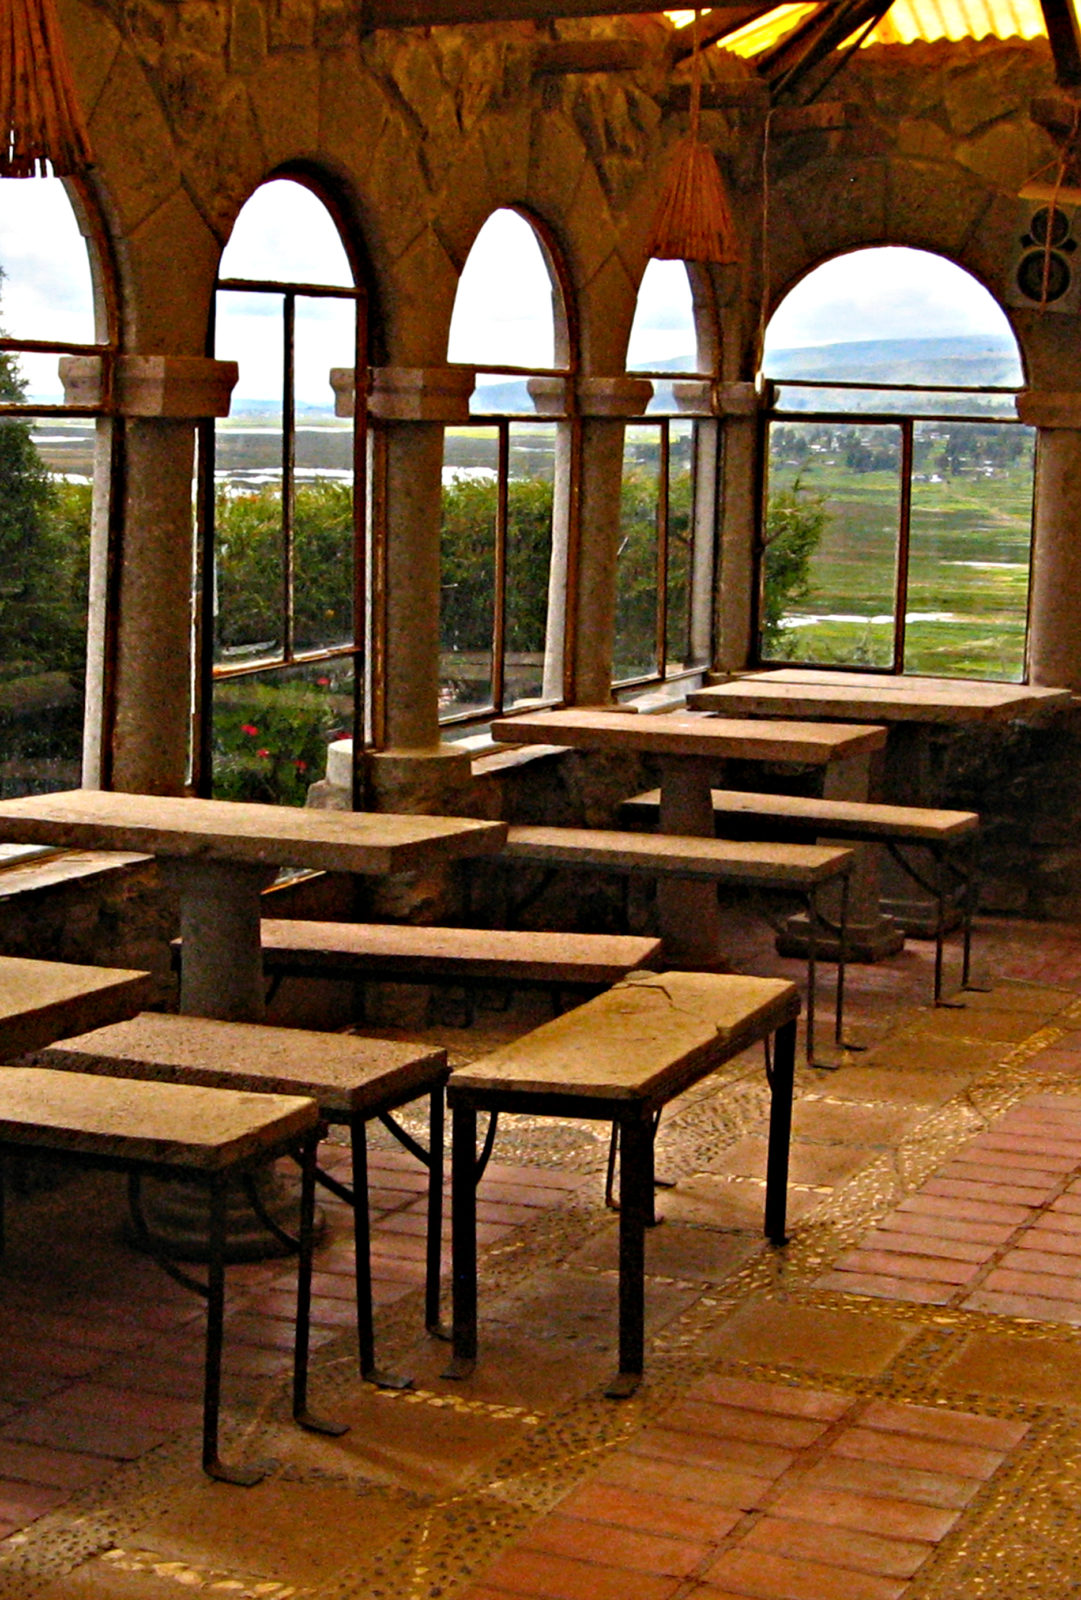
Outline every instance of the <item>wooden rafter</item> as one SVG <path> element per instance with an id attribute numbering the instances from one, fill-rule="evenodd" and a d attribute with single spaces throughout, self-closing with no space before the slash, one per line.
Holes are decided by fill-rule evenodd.
<path id="1" fill-rule="evenodd" d="M 698 37 L 701 48 L 721 41 L 748 24 L 776 9 L 778 0 L 750 0 L 750 3 L 723 7 L 715 7 L 703 12 L 699 20 Z M 668 49 L 669 62 L 674 67 L 690 58 L 694 49 L 694 25 L 688 24 L 673 33 Z"/>
<path id="2" fill-rule="evenodd" d="M 1072 0 L 1040 0 L 1055 65 L 1057 82 L 1065 87 L 1075 87 L 1081 84 L 1081 40 L 1078 29 L 1078 23 Z"/>
<path id="3" fill-rule="evenodd" d="M 837 0 L 822 5 L 775 46 L 761 55 L 756 64 L 760 73 L 769 82 L 774 100 L 794 94 L 821 63 L 854 35 L 863 36 L 888 12 L 892 0 Z M 818 93 L 834 75 L 832 71 L 817 86 Z"/>

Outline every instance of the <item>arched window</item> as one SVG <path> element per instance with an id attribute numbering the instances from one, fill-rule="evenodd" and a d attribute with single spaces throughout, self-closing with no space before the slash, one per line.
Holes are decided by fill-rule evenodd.
<path id="1" fill-rule="evenodd" d="M 642 277 L 628 348 L 627 371 L 650 377 L 654 390 L 644 419 L 628 421 L 625 431 L 620 534 L 617 562 L 613 679 L 617 686 L 664 680 L 706 664 L 709 651 L 709 596 L 715 503 L 713 494 L 699 491 L 715 482 L 717 427 L 709 416 L 708 373 L 702 374 L 690 278 L 683 261 L 651 259 Z"/>
<path id="2" fill-rule="evenodd" d="M 1023 381 L 1017 343 L 1003 311 L 979 283 L 955 264 L 924 251 L 895 247 L 860 250 L 828 262 L 805 277 L 780 304 L 767 329 L 762 373 L 777 386 L 769 427 L 760 568 L 759 650 L 761 659 L 948 676 L 1019 679 L 1024 669 L 1032 512 L 1034 432 L 1016 421 L 1013 395 Z"/>
<path id="3" fill-rule="evenodd" d="M 449 360 L 478 368 L 470 426 L 446 428 L 443 473 L 440 696 L 442 720 L 469 718 L 561 697 L 566 518 L 560 488 L 560 417 L 564 415 L 563 375 L 571 365 L 571 336 L 553 246 L 521 213 L 505 208 L 492 213 L 478 234 L 460 277 L 448 342 Z"/>
<path id="4" fill-rule="evenodd" d="M 55 179 L 0 179 L 0 678 L 0 798 L 78 786 L 82 780 L 93 484 L 103 383 L 96 378 L 80 386 L 80 403 L 68 404 L 59 370 L 66 357 L 92 357 L 106 364 L 112 357 L 110 304 L 96 307 L 88 249 L 63 183 Z M 98 777 L 100 750 L 96 742 L 87 762 L 92 781 Z"/>
<path id="5" fill-rule="evenodd" d="M 213 348 L 216 358 L 238 361 L 239 375 L 228 418 L 202 429 L 199 503 L 201 584 L 196 780 L 199 791 L 221 797 L 303 805 L 311 783 L 324 777 L 328 742 L 361 732 L 363 518 L 361 418 L 337 418 L 330 369 L 364 369 L 366 305 L 332 214 L 311 189 L 289 178 L 263 184 L 242 209 L 223 255 L 214 310 Z"/>

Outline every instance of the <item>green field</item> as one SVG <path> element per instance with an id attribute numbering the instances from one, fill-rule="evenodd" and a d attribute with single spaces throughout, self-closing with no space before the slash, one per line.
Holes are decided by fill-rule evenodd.
<path id="1" fill-rule="evenodd" d="M 929 674 L 1019 679 L 1023 672 L 1031 532 L 1032 442 L 1027 429 L 994 430 L 983 424 L 917 424 L 913 469 L 904 670 Z M 823 531 L 807 567 L 808 590 L 785 601 L 779 631 L 762 649 L 766 659 L 890 667 L 894 643 L 893 620 L 900 497 L 899 430 L 891 426 L 786 424 L 772 444 L 770 500 L 787 490 L 826 512 Z M 792 450 L 817 436 L 819 448 Z"/>

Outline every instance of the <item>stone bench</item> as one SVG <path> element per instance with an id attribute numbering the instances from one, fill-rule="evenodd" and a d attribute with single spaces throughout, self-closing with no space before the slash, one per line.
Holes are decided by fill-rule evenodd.
<path id="1" fill-rule="evenodd" d="M 560 1009 L 563 990 L 591 993 L 611 985 L 631 971 L 657 964 L 662 944 L 657 938 L 436 926 L 263 918 L 260 923 L 264 970 L 275 986 L 287 977 L 352 981 L 377 980 L 404 983 L 448 983 L 467 988 L 483 985 L 548 988 L 553 992 L 556 1009 Z"/>
<path id="2" fill-rule="evenodd" d="M 800 1003 L 797 987 L 783 980 L 681 971 L 635 974 L 603 994 L 452 1074 L 446 1091 L 452 1118 L 453 1361 L 447 1376 L 466 1377 L 473 1371 L 477 1350 L 476 1144 L 478 1111 L 612 1121 L 620 1136 L 619 1374 L 607 1393 L 620 1398 L 636 1388 L 644 1365 L 644 1235 L 653 1214 L 655 1122 L 664 1105 L 712 1071 L 756 1043 L 776 1035 L 770 1072 L 771 1106 L 766 1177 L 765 1234 L 774 1245 L 784 1244 L 796 1025 Z"/>
<path id="3" fill-rule="evenodd" d="M 402 1387 L 404 1382 L 376 1366 L 372 1309 L 366 1135 L 365 1122 L 378 1117 L 428 1169 L 428 1202 L 425 1318 L 430 1330 L 438 1327 L 442 1228 L 444 1086 L 449 1070 L 444 1049 L 353 1036 L 146 1012 L 130 1020 L 69 1039 L 41 1053 L 39 1059 L 50 1067 L 92 1074 L 255 1092 L 307 1096 L 317 1103 L 323 1122 L 343 1124 L 349 1128 L 352 1170 L 349 1188 L 318 1167 L 315 1179 L 353 1207 L 356 1258 L 356 1303 L 360 1366 L 364 1378 L 386 1387 Z M 426 1151 L 390 1117 L 393 1110 L 423 1095 L 430 1096 L 429 1147 Z"/>
<path id="4" fill-rule="evenodd" d="M 937 1005 L 942 1001 L 943 951 L 949 901 L 961 901 L 963 939 L 961 988 L 969 986 L 972 920 L 976 904 L 975 855 L 981 820 L 976 812 L 713 789 L 711 793 L 715 823 L 720 830 L 749 826 L 799 831 L 841 839 L 885 845 L 900 867 L 933 897 L 936 906 L 934 1000 Z M 660 814 L 660 790 L 651 790 L 625 802 L 620 812 L 623 820 L 641 827 L 656 827 Z M 918 845 L 930 851 L 936 863 L 936 880 L 928 883 L 905 848 Z"/>
<path id="5" fill-rule="evenodd" d="M 843 1043 L 844 952 L 848 878 L 855 860 L 851 849 L 818 845 L 730 841 L 672 834 L 654 835 L 620 831 L 514 825 L 508 829 L 507 841 L 496 862 L 552 867 L 569 867 L 651 877 L 707 880 L 743 889 L 795 894 L 807 904 L 809 932 L 808 955 L 807 1060 L 814 1065 L 817 940 L 820 918 L 817 895 L 823 885 L 842 883 L 835 1021 L 836 1044 Z"/>
<path id="6" fill-rule="evenodd" d="M 202 1464 L 209 1476 L 245 1486 L 259 1481 L 266 1469 L 228 1467 L 219 1458 L 218 1445 L 224 1313 L 224 1283 L 227 1186 L 284 1153 L 296 1155 L 302 1174 L 293 1401 L 294 1417 L 305 1427 L 332 1433 L 345 1432 L 313 1417 L 307 1409 L 307 1375 L 311 1289 L 316 1146 L 319 1138 L 319 1111 L 314 1099 L 293 1094 L 258 1094 L 172 1083 L 132 1082 L 16 1064 L 0 1069 L 0 1165 L 6 1155 L 34 1153 L 127 1173 L 132 1193 L 134 1218 L 139 1221 L 138 1188 L 144 1176 L 195 1182 L 208 1192 L 207 1281 L 204 1285 L 159 1256 L 165 1271 L 207 1298 L 204 1382 Z"/>

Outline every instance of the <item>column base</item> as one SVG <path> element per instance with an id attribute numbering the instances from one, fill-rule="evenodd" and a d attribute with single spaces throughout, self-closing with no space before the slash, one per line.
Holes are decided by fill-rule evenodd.
<path id="1" fill-rule="evenodd" d="M 862 964 L 872 964 L 896 954 L 904 947 L 904 931 L 891 917 L 883 915 L 868 923 L 849 923 L 846 944 L 846 961 Z M 797 914 L 788 920 L 774 943 L 778 954 L 806 959 L 810 953 L 809 920 L 805 914 Z M 816 959 L 825 962 L 837 962 L 840 954 L 840 938 L 828 930 L 820 929 L 816 943 Z"/>
<path id="2" fill-rule="evenodd" d="M 147 1178 L 142 1185 L 142 1209 L 152 1250 L 174 1261 L 206 1262 L 209 1227 L 209 1199 L 207 1190 L 200 1185 Z M 292 1254 L 289 1246 L 273 1234 L 254 1211 L 243 1186 L 230 1184 L 227 1193 L 226 1261 L 234 1263 L 275 1258 Z M 254 1176 L 261 1205 L 274 1222 L 294 1239 L 299 1235 L 300 1181 L 266 1168 Z M 317 1240 L 325 1228 L 325 1215 L 317 1205 L 315 1223 Z M 129 1242 L 139 1249 L 141 1242 L 133 1224 L 127 1227 Z"/>
<path id="3" fill-rule="evenodd" d="M 920 897 L 903 898 L 886 896 L 881 902 L 884 913 L 891 917 L 902 929 L 905 935 L 920 939 L 932 940 L 936 937 L 938 912 L 936 903 L 933 899 Z M 961 909 L 956 904 L 946 905 L 942 930 L 947 933 L 958 928 L 963 921 Z"/>

